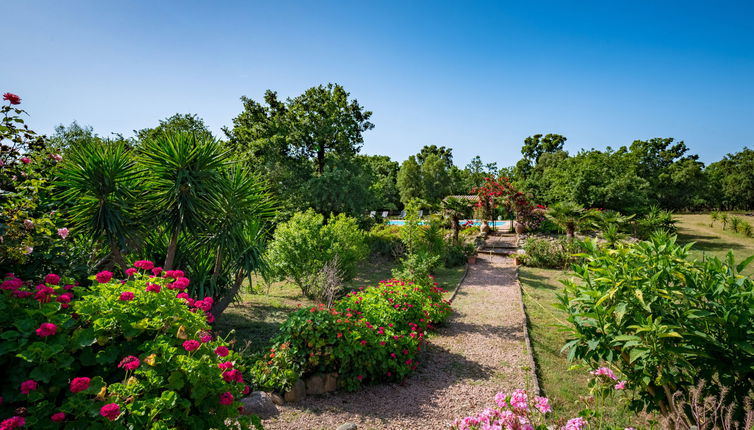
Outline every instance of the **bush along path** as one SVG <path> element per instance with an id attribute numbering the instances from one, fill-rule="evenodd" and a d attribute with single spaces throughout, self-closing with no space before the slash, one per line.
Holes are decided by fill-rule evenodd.
<path id="1" fill-rule="evenodd" d="M 500 391 L 511 391 L 523 387 L 535 387 L 530 376 L 530 359 L 525 342 L 523 313 L 515 266 L 512 259 L 498 256 L 482 256 L 470 268 L 453 302 L 453 315 L 427 341 L 418 358 L 422 364 L 402 384 L 396 383 L 371 385 L 353 393 L 339 392 L 322 396 L 309 396 L 298 402 L 281 405 L 279 415 L 264 422 L 265 429 L 334 429 L 345 423 L 354 423 L 361 429 L 409 429 L 447 428 L 454 419 L 491 406 L 490 401 Z"/>

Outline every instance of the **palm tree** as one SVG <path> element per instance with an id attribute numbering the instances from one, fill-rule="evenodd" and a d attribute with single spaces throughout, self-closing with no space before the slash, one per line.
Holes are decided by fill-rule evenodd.
<path id="1" fill-rule="evenodd" d="M 166 271 L 172 269 L 174 262 L 180 234 L 185 231 L 196 233 L 207 229 L 209 220 L 213 218 L 218 205 L 217 201 L 222 192 L 222 172 L 226 165 L 227 153 L 218 141 L 210 136 L 174 131 L 168 131 L 152 139 L 146 140 L 140 148 L 140 161 L 145 170 L 146 180 L 146 187 L 149 191 L 145 198 L 146 216 L 156 222 L 164 223 L 169 236 L 169 240 L 163 267 Z"/>
<path id="2" fill-rule="evenodd" d="M 110 248 L 107 259 L 124 269 L 128 268 L 122 255 L 125 244 L 138 237 L 138 199 L 141 193 L 141 184 L 140 175 L 133 158 L 123 142 L 102 141 L 98 139 L 80 143 L 70 148 L 60 169 L 57 184 L 62 191 L 60 198 L 70 208 L 69 219 L 74 229 L 96 241 L 103 241 Z"/>
<path id="3" fill-rule="evenodd" d="M 710 214 L 711 221 L 710 223 L 710 227 L 713 227 L 715 222 L 718 221 L 720 221 L 720 212 L 718 211 L 712 211 Z"/>
<path id="4" fill-rule="evenodd" d="M 574 238 L 576 228 L 584 215 L 584 208 L 574 202 L 561 202 L 550 206 L 546 214 L 547 218 L 554 222 L 566 231 L 567 237 L 571 239 Z"/>
<path id="5" fill-rule="evenodd" d="M 452 236 L 453 244 L 458 244 L 458 238 L 460 230 L 460 220 L 465 216 L 469 206 L 467 203 L 462 200 L 455 197 L 447 197 L 441 202 L 443 213 L 446 218 L 450 219 L 451 223 Z"/>

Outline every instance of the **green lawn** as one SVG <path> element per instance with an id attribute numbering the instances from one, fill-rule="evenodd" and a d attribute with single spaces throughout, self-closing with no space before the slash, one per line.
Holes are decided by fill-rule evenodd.
<path id="1" fill-rule="evenodd" d="M 728 251 L 732 251 L 738 262 L 754 254 L 754 238 L 750 238 L 738 233 L 722 229 L 722 225 L 718 222 L 710 228 L 711 218 L 706 214 L 689 214 L 687 215 L 677 215 L 678 223 L 678 237 L 681 242 L 695 242 L 691 254 L 699 258 L 703 256 L 715 256 L 723 259 Z M 754 263 L 744 272 L 750 275 L 754 275 Z M 736 215 L 753 224 L 754 218 L 742 215 Z"/>
<path id="2" fill-rule="evenodd" d="M 289 314 L 302 306 L 306 307 L 315 303 L 307 299 L 295 285 L 287 282 L 278 282 L 266 285 L 259 279 L 254 277 L 254 293 L 244 292 L 241 297 L 241 301 L 231 305 L 217 321 L 216 328 L 219 333 L 228 333 L 235 329 L 233 337 L 242 349 L 246 348 L 249 353 L 257 352 L 265 349 Z M 392 269 L 396 267 L 396 262 L 380 258 L 373 258 L 362 263 L 355 278 L 344 285 L 349 290 L 363 286 L 376 285 L 378 281 L 390 278 Z M 439 268 L 436 274 L 437 282 L 446 289 L 453 290 L 465 272 L 465 266 L 453 268 Z"/>

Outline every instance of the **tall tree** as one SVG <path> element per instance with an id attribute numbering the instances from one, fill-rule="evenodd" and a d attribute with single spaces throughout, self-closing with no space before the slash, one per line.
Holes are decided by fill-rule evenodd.
<path id="1" fill-rule="evenodd" d="M 146 128 L 134 131 L 137 140 L 142 142 L 149 139 L 153 139 L 162 134 L 172 132 L 180 132 L 194 134 L 204 139 L 212 138 L 212 134 L 204 122 L 202 118 L 195 114 L 181 114 L 177 113 L 167 118 L 159 121 L 159 125 L 153 128 Z"/>
<path id="2" fill-rule="evenodd" d="M 399 190 L 401 202 L 405 205 L 414 199 L 423 197 L 424 185 L 420 166 L 416 159 L 416 156 L 412 155 L 402 164 L 397 177 L 397 185 Z"/>
<path id="3" fill-rule="evenodd" d="M 447 148 L 444 146 L 437 147 L 436 145 L 425 145 L 416 156 L 418 164 L 423 164 L 429 155 L 434 155 L 441 159 L 444 163 L 447 168 L 449 168 L 453 165 L 453 161 L 452 148 Z"/>

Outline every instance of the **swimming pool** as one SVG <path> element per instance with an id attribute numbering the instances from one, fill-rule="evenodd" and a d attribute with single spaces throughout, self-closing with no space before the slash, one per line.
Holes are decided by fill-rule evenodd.
<path id="1" fill-rule="evenodd" d="M 511 228 L 511 221 L 487 221 L 491 226 L 496 228 L 509 229 Z M 385 222 L 389 225 L 396 225 L 400 226 L 405 225 L 405 220 L 388 220 Z M 480 220 L 461 220 L 461 224 L 462 226 L 469 221 L 473 223 L 472 225 L 477 226 L 482 225 Z M 424 221 L 419 221 L 419 224 L 424 224 Z"/>

